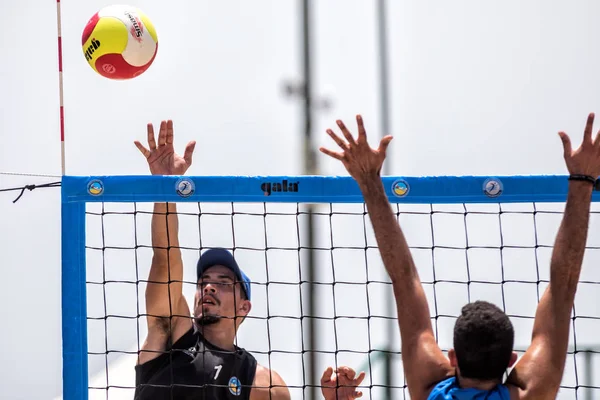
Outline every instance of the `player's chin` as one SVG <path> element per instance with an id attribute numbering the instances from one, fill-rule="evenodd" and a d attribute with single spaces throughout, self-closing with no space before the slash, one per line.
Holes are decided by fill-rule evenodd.
<path id="1" fill-rule="evenodd" d="M 195 309 L 194 313 L 195 317 L 200 317 L 201 315 L 208 314 L 212 314 L 216 315 L 219 314 L 219 310 L 218 306 L 210 304 L 198 304 Z"/>
<path id="2" fill-rule="evenodd" d="M 196 319 L 209 318 L 211 319 L 216 318 L 221 318 L 221 317 L 220 313 L 216 306 L 210 305 L 208 305 L 204 304 L 206 305 L 201 305 L 197 307 L 195 311 L 194 316 Z"/>
<path id="3" fill-rule="evenodd" d="M 204 326 L 213 325 L 218 323 L 221 322 L 222 318 L 221 317 L 217 315 L 205 314 L 201 314 L 195 318 L 196 323 L 200 326 Z"/>

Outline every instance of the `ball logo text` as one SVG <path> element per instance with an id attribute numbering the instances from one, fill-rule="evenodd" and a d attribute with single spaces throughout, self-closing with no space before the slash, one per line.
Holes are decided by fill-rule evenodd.
<path id="1" fill-rule="evenodd" d="M 93 38 L 90 45 L 86 50 L 85 52 L 85 56 L 88 61 L 90 61 L 94 58 L 92 56 L 95 51 L 99 48 L 101 44 L 99 40 Z"/>
<path id="2" fill-rule="evenodd" d="M 132 27 L 130 31 L 132 35 L 136 41 L 140 42 L 142 41 L 143 29 L 141 21 L 130 13 L 126 11 L 126 15 L 132 23 Z"/>

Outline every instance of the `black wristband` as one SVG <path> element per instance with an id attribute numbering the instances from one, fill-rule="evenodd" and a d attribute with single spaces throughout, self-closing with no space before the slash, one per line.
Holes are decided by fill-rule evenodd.
<path id="1" fill-rule="evenodd" d="M 582 181 L 586 181 L 591 183 L 595 185 L 597 180 L 593 177 L 588 175 L 574 174 L 569 176 L 568 180 Z"/>

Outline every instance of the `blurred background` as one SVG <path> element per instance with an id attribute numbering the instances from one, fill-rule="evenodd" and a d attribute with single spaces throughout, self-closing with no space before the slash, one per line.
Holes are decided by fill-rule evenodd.
<path id="1" fill-rule="evenodd" d="M 384 173 L 397 176 L 566 174 L 557 132 L 564 129 L 578 143 L 588 113 L 600 111 L 597 1 L 448 1 L 264 0 L 215 2 L 185 0 L 128 2 L 146 12 L 158 30 L 159 48 L 155 62 L 145 74 L 131 81 L 117 82 L 100 77 L 87 65 L 81 49 L 81 32 L 90 17 L 109 2 L 63 0 L 62 4 L 66 169 L 68 175 L 147 175 L 147 164 L 132 142 L 145 139 L 145 123 L 174 119 L 176 148 L 180 153 L 190 139 L 198 142 L 189 175 L 347 175 L 341 163 L 317 153 L 307 160 L 306 143 L 311 150 L 333 145 L 325 132 L 339 117 L 354 127 L 354 115 L 362 113 L 372 145 L 384 134 L 393 134 Z M 364 398 L 408 398 L 400 360 L 397 328 L 387 322 L 395 314 L 389 286 L 365 281 L 386 279 L 376 249 L 355 251 L 348 248 L 375 244 L 361 205 L 340 205 L 334 210 L 357 214 L 330 216 L 326 205 L 315 209 L 327 215 L 314 217 L 313 244 L 326 250 L 314 252 L 315 279 L 323 282 L 348 281 L 351 285 L 316 285 L 312 301 L 319 316 L 364 316 L 316 321 L 314 371 L 306 370 L 312 359 L 301 350 L 309 340 L 304 326 L 300 328 L 300 285 L 295 296 L 288 285 L 260 285 L 268 279 L 296 283 L 307 264 L 298 265 L 297 251 L 239 251 L 238 257 L 256 282 L 255 318 L 240 329 L 239 345 L 257 353 L 258 361 L 277 370 L 291 387 L 293 399 L 313 399 L 310 387 L 328 365 L 345 364 L 368 371 Z M 0 192 L 0 247 L 3 289 L 0 293 L 4 361 L 0 367 L 0 397 L 8 399 L 56 399 L 62 397 L 61 318 L 60 190 L 48 188 L 28 192 L 13 205 L 18 192 Z M 0 44 L 4 60 L 0 65 L 1 110 L 0 189 L 61 180 L 56 1 L 17 0 L 0 3 Z M 536 244 L 551 246 L 561 214 L 535 214 L 528 204 L 502 223 L 473 216 L 466 234 L 464 218 L 453 219 L 451 214 L 431 214 L 429 208 L 416 207 L 419 214 L 400 217 L 412 246 L 426 249 L 414 252 L 424 280 L 432 281 L 432 267 L 446 280 L 467 282 L 466 271 L 479 271 L 482 281 L 497 282 L 512 271 L 514 279 L 534 281 L 547 275 L 549 249 L 536 251 Z M 301 246 L 308 237 L 308 220 L 301 218 L 302 239 L 298 240 L 294 206 L 267 206 L 283 215 L 253 218 L 242 213 L 263 213 L 264 205 L 234 205 L 242 210 L 232 223 L 230 204 L 185 205 L 180 206 L 192 216 L 183 217 L 180 236 L 189 246 L 233 246 L 232 238 L 253 248 Z M 583 352 L 598 345 L 597 271 L 598 221 L 594 218 L 583 274 L 575 310 L 571 347 L 579 352 L 568 358 L 560 399 L 598 397 L 600 380 L 595 354 Z M 123 353 L 136 350 L 145 333 L 144 319 L 123 322 L 89 320 L 89 351 L 90 378 L 90 398 L 132 398 L 133 391 L 113 386 L 133 386 L 135 357 Z M 486 298 L 503 305 L 514 317 L 519 350 L 527 347 L 538 293 L 544 286 L 533 283 L 481 286 L 441 283 L 426 285 L 433 315 L 456 316 L 467 299 Z M 132 240 L 149 242 L 149 217 L 118 214 L 110 217 L 88 216 L 87 246 L 131 246 Z M 89 285 L 88 308 L 89 316 L 138 313 L 143 285 Z M 149 251 L 110 252 L 88 252 L 88 280 L 111 274 L 119 279 L 148 275 Z M 526 247 L 523 252 L 497 251 L 477 255 L 465 266 L 465 250 L 439 252 L 438 246 L 466 247 L 467 237 L 495 247 L 503 240 Z M 450 347 L 453 318 L 434 319 L 442 348 Z M 104 210 L 131 211 L 133 205 L 111 204 Z M 185 253 L 185 266 L 193 265 L 198 251 Z M 389 370 L 380 350 L 392 352 Z M 186 268 L 186 280 L 193 280 L 193 268 Z M 432 244 L 431 218 L 440 218 L 435 224 Z M 295 317 L 265 319 L 266 314 Z M 186 286 L 188 300 L 194 290 Z"/>

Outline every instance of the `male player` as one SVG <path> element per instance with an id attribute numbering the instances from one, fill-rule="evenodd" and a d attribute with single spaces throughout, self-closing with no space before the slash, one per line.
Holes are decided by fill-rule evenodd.
<path id="1" fill-rule="evenodd" d="M 279 373 L 259 365 L 250 353 L 234 344 L 238 328 L 251 309 L 251 290 L 249 278 L 244 274 L 231 254 L 223 249 L 211 249 L 202 254 L 197 264 L 197 288 L 193 304 L 193 318 L 182 292 L 183 266 L 178 237 L 178 220 L 175 204 L 156 203 L 152 220 L 152 234 L 153 256 L 145 295 L 148 333 L 139 355 L 136 367 L 136 400 L 181 399 L 234 400 L 290 400 L 290 393 Z M 162 121 L 157 142 L 152 124 L 147 124 L 148 150 L 138 140 L 134 143 L 146 158 L 152 175 L 183 175 L 191 165 L 195 142 L 189 142 L 182 157 L 176 154 L 173 145 L 173 121 Z"/>
<path id="2" fill-rule="evenodd" d="M 559 132 L 564 148 L 564 157 L 569 174 L 568 191 L 565 211 L 556 239 L 550 264 L 550 282 L 538 304 L 530 347 L 511 372 L 506 382 L 502 383 L 503 374 L 516 363 L 517 356 L 512 350 L 514 334 L 510 320 L 499 308 L 489 303 L 480 301 L 464 306 L 454 328 L 454 346 L 445 357 L 435 341 L 427 300 L 404 235 L 389 204 L 380 176 L 380 171 L 392 136 L 385 136 L 377 149 L 370 148 L 361 116 L 357 116 L 358 136 L 354 138 L 342 121 L 336 121 L 345 140 L 329 129 L 327 133 L 343 151 L 337 152 L 324 148 L 319 149 L 325 154 L 340 160 L 361 189 L 367 207 L 383 262 L 391 279 L 395 296 L 401 337 L 403 362 L 409 391 L 412 400 L 495 400 L 554 399 L 558 393 L 564 369 L 569 337 L 570 317 L 580 273 L 587 237 L 591 196 L 595 181 L 600 174 L 600 132 L 592 139 L 594 114 L 589 114 L 584 132 L 583 141 L 577 151 L 572 151 L 569 135 Z"/>
<path id="3" fill-rule="evenodd" d="M 237 330 L 251 309 L 251 291 L 250 280 L 240 268 L 231 253 L 223 249 L 210 249 L 202 254 L 197 264 L 197 289 L 194 300 L 193 319 L 182 291 L 183 265 L 178 238 L 178 221 L 175 204 L 156 203 L 152 220 L 152 243 L 154 252 L 146 292 L 146 305 L 148 334 L 139 354 L 136 368 L 136 400 L 186 399 L 227 400 L 290 400 L 290 394 L 283 379 L 274 371 L 261 366 L 249 352 L 234 345 Z M 152 124 L 148 124 L 148 150 L 138 140 L 134 143 L 146 158 L 152 175 L 183 175 L 191 165 L 195 142 L 188 143 L 182 158 L 173 149 L 173 121 L 162 121 L 157 144 Z M 355 390 L 365 377 L 364 372 L 358 375 L 349 367 L 340 367 L 334 372 L 332 368 L 326 369 L 321 380 L 322 394 L 326 400 L 352 400 L 362 396 L 362 392 Z"/>

